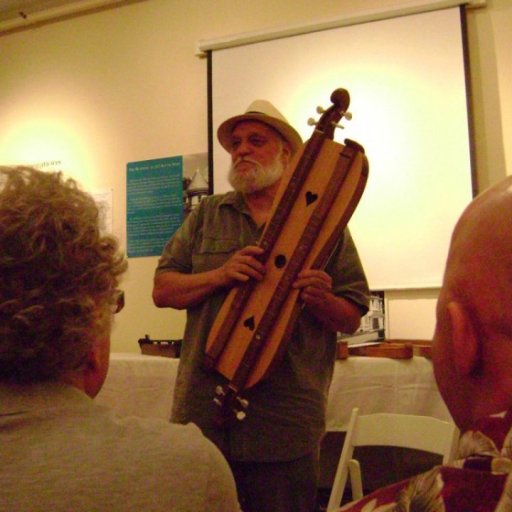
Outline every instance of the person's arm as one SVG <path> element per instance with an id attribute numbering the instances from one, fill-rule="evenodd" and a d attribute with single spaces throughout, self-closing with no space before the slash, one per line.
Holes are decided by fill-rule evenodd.
<path id="1" fill-rule="evenodd" d="M 248 246 L 235 253 L 219 268 L 200 273 L 187 274 L 169 270 L 158 273 L 154 278 L 153 297 L 154 304 L 158 307 L 171 307 L 177 309 L 183 309 L 196 305 L 221 288 L 230 287 L 239 282 L 244 282 L 251 278 L 261 280 L 265 272 L 264 266 L 255 257 L 264 251 L 256 246 Z"/>
<path id="2" fill-rule="evenodd" d="M 327 273 L 321 270 L 310 270 L 301 271 L 293 286 L 301 289 L 300 297 L 311 313 L 323 324 L 334 332 L 340 332 L 351 334 L 356 331 L 360 324 L 361 312 L 357 306 L 349 300 L 334 295 L 332 291 L 332 279 Z"/>

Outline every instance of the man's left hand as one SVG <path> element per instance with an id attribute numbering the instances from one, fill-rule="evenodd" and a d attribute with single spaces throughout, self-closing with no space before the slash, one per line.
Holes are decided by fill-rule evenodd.
<path id="1" fill-rule="evenodd" d="M 328 296 L 332 296 L 332 277 L 322 270 L 307 269 L 302 271 L 298 274 L 297 278 L 293 285 L 293 288 L 301 289 L 300 296 L 304 303 L 310 306 L 318 306 L 324 304 Z"/>
<path id="2" fill-rule="evenodd" d="M 330 276 L 322 270 L 317 270 L 307 269 L 299 273 L 296 280 L 293 284 L 293 288 L 300 289 L 300 297 L 304 303 L 317 318 L 322 323 L 334 332 L 352 333 L 359 327 L 361 314 L 358 307 L 352 302 L 342 297 L 337 297 L 332 290 L 332 280 Z"/>

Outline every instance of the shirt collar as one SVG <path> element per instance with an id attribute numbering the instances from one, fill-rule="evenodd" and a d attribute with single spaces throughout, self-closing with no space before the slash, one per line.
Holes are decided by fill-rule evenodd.
<path id="1" fill-rule="evenodd" d="M 242 193 L 235 191 L 231 191 L 224 194 L 219 204 L 221 206 L 230 206 L 234 208 L 240 212 L 245 214 L 250 215 L 250 213 Z"/>
<path id="2" fill-rule="evenodd" d="M 0 416 L 20 413 L 37 408 L 42 409 L 47 409 L 55 407 L 71 401 L 76 402 L 76 400 L 91 400 L 85 393 L 74 387 L 64 383 L 51 381 L 26 385 L 13 384 L 0 382 Z"/>

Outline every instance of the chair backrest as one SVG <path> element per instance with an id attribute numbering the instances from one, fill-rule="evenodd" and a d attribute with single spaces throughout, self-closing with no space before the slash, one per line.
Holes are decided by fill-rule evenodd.
<path id="1" fill-rule="evenodd" d="M 350 475 L 354 499 L 362 496 L 362 488 L 359 464 L 352 459 L 354 448 L 361 446 L 389 446 L 421 450 L 442 456 L 443 465 L 455 459 L 459 435 L 458 429 L 454 423 L 430 417 L 404 414 L 379 413 L 367 415 L 359 415 L 359 409 L 354 407 L 350 420 L 328 504 L 327 511 L 333 510 L 339 507 L 350 468 Z"/>

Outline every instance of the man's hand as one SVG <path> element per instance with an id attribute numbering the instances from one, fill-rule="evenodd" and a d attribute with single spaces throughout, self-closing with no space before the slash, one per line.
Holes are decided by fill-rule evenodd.
<path id="1" fill-rule="evenodd" d="M 231 286 L 239 282 L 245 282 L 252 278 L 258 281 L 263 279 L 265 272 L 265 266 L 256 258 L 265 251 L 260 247 L 251 245 L 245 247 L 233 254 L 227 262 L 219 268 L 220 280 L 223 286 Z"/>
<path id="2" fill-rule="evenodd" d="M 227 262 L 220 267 L 205 272 L 188 274 L 172 271 L 163 272 L 155 276 L 153 291 L 153 301 L 157 307 L 171 307 L 177 309 L 184 309 L 203 302 L 207 297 L 221 288 L 230 287 L 253 278 L 259 281 L 263 278 L 265 271 L 264 265 L 255 258 L 265 251 L 258 246 L 248 246 L 234 253 Z"/>
<path id="3" fill-rule="evenodd" d="M 321 306 L 327 300 L 327 296 L 332 296 L 332 279 L 325 271 L 309 269 L 308 270 L 304 270 L 299 273 L 296 280 L 293 285 L 293 288 L 301 289 L 300 296 L 304 303 L 310 306 Z"/>
<path id="4" fill-rule="evenodd" d="M 352 333 L 359 327 L 361 314 L 357 306 L 350 301 L 342 297 L 337 297 L 332 291 L 332 279 L 326 272 L 319 270 L 308 269 L 302 271 L 298 274 L 297 278 L 293 285 L 294 289 L 300 289 L 300 298 L 308 308 L 316 317 L 319 321 L 334 332 Z"/>

